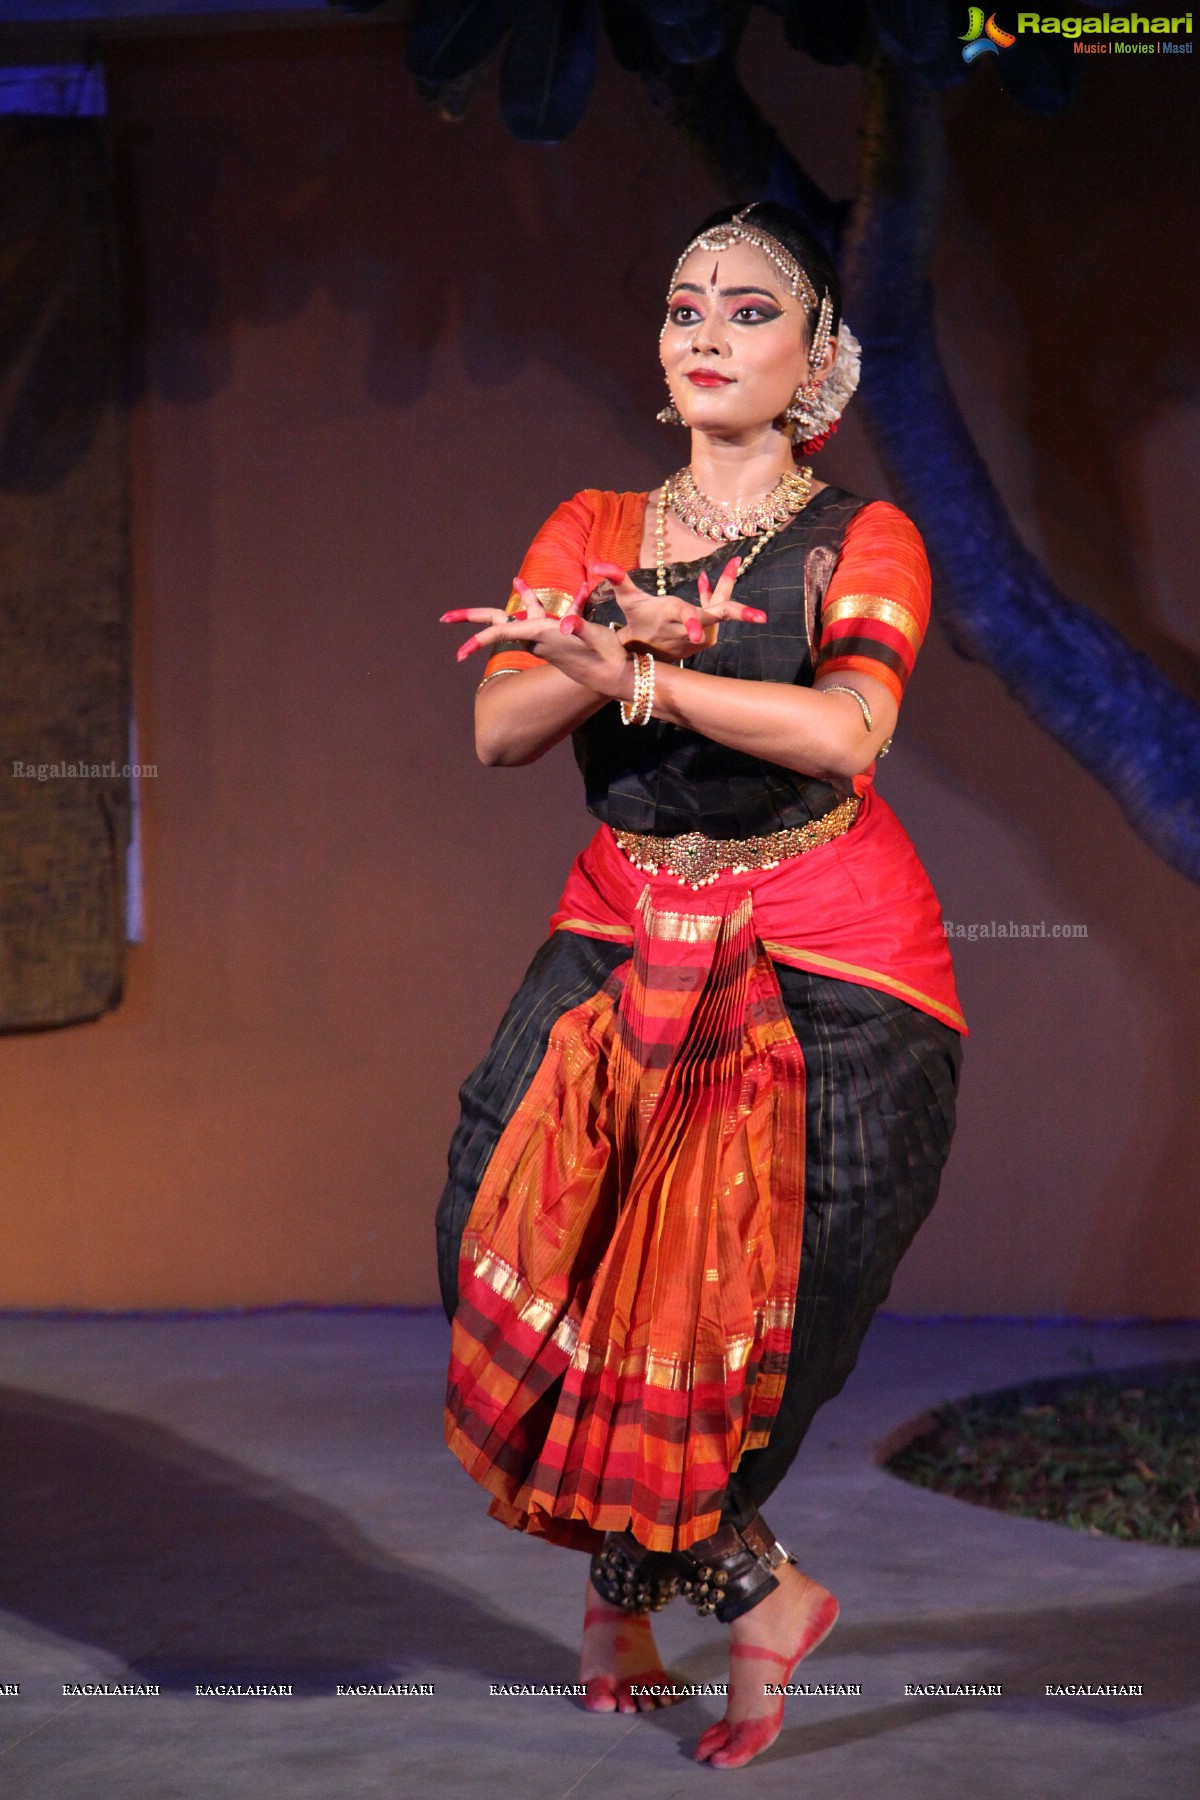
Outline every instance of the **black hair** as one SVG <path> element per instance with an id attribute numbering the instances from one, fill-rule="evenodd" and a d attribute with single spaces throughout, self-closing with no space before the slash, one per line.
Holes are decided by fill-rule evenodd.
<path id="1" fill-rule="evenodd" d="M 820 301 L 824 294 L 829 293 L 833 304 L 831 335 L 835 335 L 840 324 L 842 302 L 840 281 L 835 266 L 823 247 L 794 210 L 778 202 L 765 200 L 748 204 L 744 202 L 722 208 L 708 216 L 691 236 L 696 237 L 722 224 L 730 223 L 738 212 L 747 212 L 746 225 L 755 225 L 779 241 L 807 274 Z"/>

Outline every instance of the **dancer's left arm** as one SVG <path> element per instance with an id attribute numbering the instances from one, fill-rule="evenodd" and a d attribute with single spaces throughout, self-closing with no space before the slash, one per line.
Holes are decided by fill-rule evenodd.
<path id="1" fill-rule="evenodd" d="M 781 683 L 712 675 L 678 664 L 657 664 L 653 716 L 685 728 L 760 759 L 822 779 L 848 780 L 868 769 L 894 731 L 898 708 L 886 685 L 857 672 L 852 683 L 870 707 L 873 728 L 868 732 L 862 707 L 845 691 L 825 692 L 819 684 L 807 689 Z M 632 678 L 621 696 L 632 697 Z"/>
<path id="2" fill-rule="evenodd" d="M 899 705 L 929 618 L 929 567 L 920 535 L 905 514 L 886 502 L 871 502 L 852 519 L 822 606 L 822 625 L 813 687 L 708 674 L 679 663 L 657 662 L 653 715 L 756 757 L 819 778 L 849 780 L 867 770 L 895 731 Z M 851 693 L 826 691 L 834 685 L 856 689 L 871 710 L 871 730 Z M 734 581 L 724 576 L 714 591 L 713 600 L 728 600 Z M 621 670 L 620 699 L 632 696 L 632 670 Z"/>

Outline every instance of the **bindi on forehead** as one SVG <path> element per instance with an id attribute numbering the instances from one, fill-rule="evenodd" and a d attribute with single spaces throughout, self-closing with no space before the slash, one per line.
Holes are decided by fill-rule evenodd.
<path id="1" fill-rule="evenodd" d="M 773 269 L 767 270 L 761 254 L 747 245 L 720 246 L 708 271 L 694 262 L 691 277 L 684 274 L 685 264 L 679 265 L 671 294 L 683 291 L 715 298 L 730 298 L 737 296 L 763 295 L 777 305 L 785 308 L 795 303 L 785 290 L 781 292 Z M 767 279 L 756 278 L 761 270 L 767 274 Z M 725 285 L 721 285 L 723 267 Z"/>
<path id="2" fill-rule="evenodd" d="M 710 285 L 708 292 L 712 297 L 722 299 L 764 299 L 782 309 L 786 306 L 786 299 L 778 295 L 766 284 L 718 287 L 714 280 Z M 678 294 L 704 295 L 705 290 L 699 282 L 678 282 L 672 292 L 670 301 Z"/>

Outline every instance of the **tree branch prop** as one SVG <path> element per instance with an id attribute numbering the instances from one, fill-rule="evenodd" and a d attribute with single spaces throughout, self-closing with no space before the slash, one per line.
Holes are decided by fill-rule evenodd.
<path id="1" fill-rule="evenodd" d="M 1134 830 L 1180 873 L 1200 881 L 1200 711 L 1108 623 L 1063 595 L 1019 537 L 950 390 L 936 341 L 928 261 L 935 231 L 942 158 L 938 95 L 880 58 L 868 73 L 866 134 L 861 185 L 847 227 L 843 256 L 846 310 L 864 347 L 861 398 L 874 444 L 900 500 L 923 532 L 935 574 L 940 618 L 959 653 L 989 665 L 1033 718 L 1113 794 Z"/>
<path id="2" fill-rule="evenodd" d="M 678 65 L 662 60 L 642 70 L 647 91 L 656 109 L 687 138 L 693 152 L 732 199 L 743 199 L 752 194 L 777 200 L 795 209 L 832 256 L 836 256 L 851 203 L 833 201 L 801 165 L 741 84 L 736 62 L 736 44 L 730 44 L 711 63 Z"/>

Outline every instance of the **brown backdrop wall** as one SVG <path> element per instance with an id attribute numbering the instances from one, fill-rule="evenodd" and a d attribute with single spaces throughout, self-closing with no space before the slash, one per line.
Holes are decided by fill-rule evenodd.
<path id="1" fill-rule="evenodd" d="M 431 1227 L 457 1095 L 545 928 L 571 857 L 591 833 L 568 745 L 525 771 L 479 768 L 469 741 L 476 663 L 456 666 L 446 606 L 499 598 L 542 517 L 578 486 L 648 487 L 683 449 L 651 421 L 662 395 L 654 356 L 663 282 L 683 235 L 717 198 L 627 78 L 608 68 L 586 125 L 566 148 L 536 151 L 509 141 L 485 92 L 464 125 L 448 129 L 415 99 L 389 32 L 368 38 L 147 45 L 123 51 L 110 79 L 122 182 L 134 413 L 135 696 L 145 781 L 146 942 L 132 950 L 125 1002 L 93 1025 L 0 1040 L 5 1258 L 0 1304 L 25 1307 L 150 1308 L 305 1302 L 420 1303 L 436 1298 Z M 955 942 L 970 1024 L 958 1136 L 939 1206 L 902 1268 L 889 1303 L 895 1310 L 1177 1316 L 1200 1314 L 1200 1212 L 1195 1203 L 1199 896 L 1132 838 L 1109 799 L 1028 721 L 989 672 L 959 660 L 932 631 L 879 785 L 912 832 L 951 921 L 1086 925 L 1086 938 Z M 1191 103 L 1181 70 L 1098 69 L 1075 115 L 1049 124 L 1016 114 L 987 78 L 954 96 L 953 172 L 938 270 L 941 332 L 958 392 L 1015 514 L 1063 584 L 1194 685 L 1200 640 L 1184 494 L 1196 457 L 1195 344 L 1178 241 L 1146 227 L 1197 216 L 1170 139 Z M 759 16 L 750 61 L 776 118 L 800 121 L 815 173 L 840 193 L 853 185 L 859 82 L 777 56 L 777 24 Z M 887 490 L 850 416 L 822 472 L 873 495 Z M 1154 295 L 1155 333 L 1135 351 L 1136 292 Z"/>

